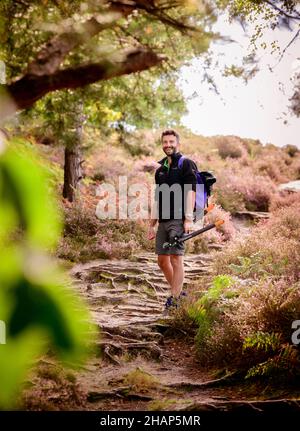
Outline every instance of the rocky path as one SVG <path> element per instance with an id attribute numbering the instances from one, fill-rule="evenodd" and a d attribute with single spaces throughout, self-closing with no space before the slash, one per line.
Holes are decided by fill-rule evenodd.
<path id="1" fill-rule="evenodd" d="M 150 253 L 136 255 L 133 260 L 100 260 L 74 266 L 71 272 L 77 286 L 88 301 L 94 320 L 100 332 L 95 335 L 97 353 L 91 360 L 76 376 L 80 388 L 86 395 L 85 409 L 90 410 L 120 411 L 147 410 L 194 410 L 206 412 L 263 412 L 273 408 L 265 401 L 257 401 L 256 396 L 249 402 L 249 394 L 245 396 L 242 389 L 232 385 L 234 377 L 229 375 L 218 378 L 198 363 L 193 340 L 184 330 L 184 324 L 174 328 L 172 324 L 174 317 L 164 315 L 164 302 L 169 293 L 168 288 L 157 265 L 155 255 Z M 185 287 L 200 280 L 203 275 L 208 275 L 211 270 L 212 253 L 197 255 L 186 255 L 185 260 Z M 280 405 L 276 403 L 276 409 L 299 409 L 298 403 L 284 400 Z"/>
<path id="2" fill-rule="evenodd" d="M 161 332 L 168 327 L 167 323 L 168 317 L 163 315 L 165 299 L 169 294 L 169 290 L 160 270 L 157 265 L 155 255 L 149 253 L 136 256 L 134 261 L 124 260 L 99 260 L 83 265 L 78 265 L 73 268 L 72 275 L 77 279 L 77 283 L 88 300 L 95 322 L 101 329 L 102 336 L 99 342 L 104 354 L 114 363 L 119 363 L 117 357 L 132 350 L 136 351 L 146 351 L 147 355 L 158 359 L 162 353 L 160 346 L 163 336 Z M 210 258 L 206 255 L 200 256 L 187 256 L 185 260 L 185 285 L 203 274 L 207 274 L 210 270 Z"/>
<path id="3" fill-rule="evenodd" d="M 118 409 L 129 410 L 155 408 L 162 409 L 166 406 L 179 409 L 194 402 L 194 398 L 199 401 L 199 390 L 203 399 L 211 401 L 223 397 L 219 390 L 217 396 L 213 386 L 222 385 L 223 379 L 212 379 L 208 372 L 201 371 L 195 355 L 193 340 L 187 338 L 184 329 L 178 329 L 175 337 L 170 322 L 173 318 L 163 314 L 165 300 L 169 293 L 168 288 L 157 265 L 155 254 L 146 253 L 135 256 L 134 260 L 100 260 L 74 266 L 71 272 L 76 284 L 88 301 L 95 322 L 101 331 L 97 343 L 99 357 L 94 358 L 78 376 L 79 381 L 88 395 L 89 404 L 86 408 L 111 410 Z M 185 259 L 185 286 L 210 272 L 211 254 L 187 255 Z"/>

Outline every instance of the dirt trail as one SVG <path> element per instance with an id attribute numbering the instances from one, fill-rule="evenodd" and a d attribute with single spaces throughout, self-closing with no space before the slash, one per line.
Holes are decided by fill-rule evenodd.
<path id="1" fill-rule="evenodd" d="M 76 284 L 88 301 L 95 322 L 101 331 L 97 345 L 102 355 L 92 360 L 78 376 L 79 383 L 88 395 L 88 409 L 128 410 L 147 409 L 157 402 L 161 408 L 170 406 L 179 409 L 198 400 L 201 392 L 201 400 L 210 401 L 223 398 L 219 390 L 211 389 L 217 382 L 212 382 L 208 372 L 201 371 L 196 358 L 193 341 L 187 337 L 182 329 L 176 335 L 170 328 L 170 317 L 163 314 L 165 300 L 169 293 L 169 289 L 158 267 L 154 253 L 145 253 L 136 256 L 135 261 L 123 260 L 100 260 L 74 266 L 71 272 Z M 211 254 L 187 255 L 185 259 L 185 287 L 192 281 L 210 272 Z"/>
<path id="2" fill-rule="evenodd" d="M 197 360 L 194 342 L 183 329 L 174 330 L 171 323 L 172 317 L 163 315 L 165 298 L 169 295 L 168 287 L 156 262 L 156 256 L 152 253 L 145 253 L 135 256 L 134 260 L 99 260 L 74 266 L 71 271 L 74 282 L 88 302 L 95 322 L 100 330 L 95 338 L 99 355 L 95 356 L 78 374 L 77 379 L 80 389 L 87 395 L 86 410 L 194 410 L 221 410 L 250 409 L 262 411 L 266 408 L 273 408 L 267 403 L 258 408 L 255 399 L 249 401 L 242 388 L 231 385 L 232 381 L 230 376 L 216 379 Z M 212 252 L 205 254 L 185 256 L 185 287 L 211 272 Z M 237 230 L 246 235 L 251 228 L 243 216 L 235 221 Z M 282 401 L 282 408 L 286 408 L 286 401 Z"/>

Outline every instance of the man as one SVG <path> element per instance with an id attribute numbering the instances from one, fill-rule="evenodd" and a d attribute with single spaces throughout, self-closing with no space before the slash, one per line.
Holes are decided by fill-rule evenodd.
<path id="1" fill-rule="evenodd" d="M 184 249 L 184 243 L 177 247 L 163 248 L 163 244 L 176 236 L 180 237 L 184 233 L 188 233 L 192 231 L 193 227 L 193 215 L 195 204 L 195 193 L 197 181 L 196 174 L 196 164 L 191 160 L 184 158 L 181 168 L 177 165 L 182 154 L 179 152 L 180 142 L 179 136 L 175 130 L 167 130 L 162 133 L 161 139 L 162 143 L 162 149 L 166 155 L 159 163 L 160 167 L 156 170 L 155 177 L 156 189 L 154 205 L 152 211 L 149 228 L 148 235 L 149 240 L 156 238 L 156 242 L 155 251 L 158 256 L 158 264 L 163 272 L 171 290 L 171 295 L 167 300 L 165 305 L 166 309 L 177 307 L 178 300 L 183 294 L 182 289 L 184 277 L 184 267 L 183 263 Z M 156 234 L 154 228 L 158 220 L 158 228 Z M 165 188 L 169 189 L 169 193 L 164 193 Z M 174 191 L 170 193 L 170 189 Z"/>

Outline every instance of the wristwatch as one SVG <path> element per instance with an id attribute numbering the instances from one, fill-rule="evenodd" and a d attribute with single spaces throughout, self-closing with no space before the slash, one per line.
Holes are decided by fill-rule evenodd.
<path id="1" fill-rule="evenodd" d="M 194 217 L 192 213 L 189 213 L 185 214 L 185 219 L 189 221 L 193 221 L 193 219 Z"/>

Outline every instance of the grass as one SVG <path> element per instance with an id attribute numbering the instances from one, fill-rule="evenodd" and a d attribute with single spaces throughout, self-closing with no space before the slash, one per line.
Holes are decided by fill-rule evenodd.
<path id="1" fill-rule="evenodd" d="M 155 411 L 172 410 L 172 407 L 175 407 L 178 402 L 178 400 L 176 399 L 172 399 L 162 398 L 164 399 L 159 399 L 149 402 L 148 406 L 148 410 L 151 411 Z"/>
<path id="2" fill-rule="evenodd" d="M 157 378 L 139 367 L 136 368 L 136 369 L 132 371 L 125 375 L 123 379 L 123 383 L 131 386 L 133 390 L 140 392 L 146 392 L 150 390 L 158 388 L 160 384 Z"/>

